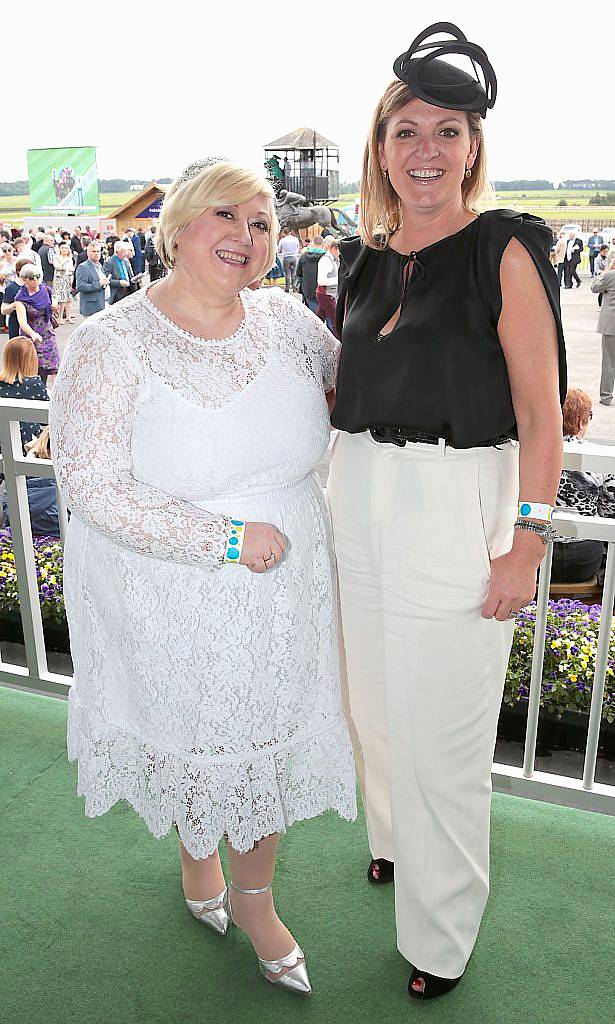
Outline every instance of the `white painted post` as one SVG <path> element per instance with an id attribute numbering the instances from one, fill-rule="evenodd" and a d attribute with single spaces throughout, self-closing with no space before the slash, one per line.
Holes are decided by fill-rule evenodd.
<path id="1" fill-rule="evenodd" d="M 21 617 L 29 676 L 41 679 L 48 671 L 34 555 L 26 481 L 25 475 L 16 475 L 15 460 L 23 458 L 20 424 L 15 420 L 0 419 L 0 444 L 2 451 L 5 476 L 5 482 L 17 578 Z"/>
<path id="2" fill-rule="evenodd" d="M 539 581 L 534 638 L 526 736 L 524 752 L 523 775 L 527 780 L 533 777 L 538 725 L 546 636 L 549 590 L 553 552 L 553 544 L 549 543 L 539 571 Z"/>
<path id="3" fill-rule="evenodd" d="M 591 790 L 594 784 L 599 737 L 601 725 L 606 673 L 613 620 L 613 603 L 615 595 L 615 543 L 609 543 L 607 549 L 607 560 L 602 599 L 602 609 L 593 683 L 583 780 L 583 789 Z"/>

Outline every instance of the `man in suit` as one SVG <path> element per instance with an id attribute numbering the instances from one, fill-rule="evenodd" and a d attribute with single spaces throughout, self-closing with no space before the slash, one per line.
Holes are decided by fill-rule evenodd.
<path id="1" fill-rule="evenodd" d="M 125 234 L 125 239 L 131 243 L 134 251 L 134 257 L 129 258 L 134 275 L 137 275 L 143 272 L 143 263 L 144 259 L 140 240 L 139 236 L 132 228 L 128 228 Z"/>
<path id="2" fill-rule="evenodd" d="M 596 331 L 602 334 L 602 365 L 600 387 L 600 403 L 604 405 L 611 405 L 615 380 L 615 261 L 612 261 L 609 269 L 595 279 L 591 284 L 591 291 L 602 296 L 602 300 Z"/>
<path id="3" fill-rule="evenodd" d="M 584 247 L 583 241 L 575 236 L 575 231 L 569 232 L 564 263 L 564 286 L 567 290 L 572 288 L 572 280 L 575 280 L 577 287 L 581 286 L 581 280 L 578 274 L 577 268 L 581 260 L 581 253 Z"/>
<path id="4" fill-rule="evenodd" d="M 74 233 L 71 239 L 70 246 L 73 253 L 77 256 L 83 252 L 83 246 L 81 240 L 82 231 L 80 227 L 77 227 L 74 229 Z"/>
<path id="5" fill-rule="evenodd" d="M 109 277 L 111 293 L 110 303 L 114 304 L 131 293 L 134 275 L 128 257 L 129 250 L 128 243 L 120 240 L 115 243 L 113 256 L 104 263 L 104 271 Z"/>
<path id="6" fill-rule="evenodd" d="M 110 283 L 100 264 L 101 249 L 99 244 L 91 242 L 86 251 L 87 258 L 77 266 L 76 277 L 76 288 L 80 297 L 80 312 L 82 316 L 87 317 L 105 308 L 105 288 Z"/>
<path id="7" fill-rule="evenodd" d="M 55 250 L 55 240 L 53 236 L 49 234 L 44 234 L 43 243 L 38 251 L 43 274 L 43 282 L 52 288 L 55 270 L 53 261 Z"/>
<path id="8" fill-rule="evenodd" d="M 594 264 L 601 247 L 604 243 L 604 239 L 602 235 L 598 233 L 598 229 L 594 227 L 592 235 L 588 238 L 589 260 L 591 277 L 595 277 L 596 275 Z"/>
<path id="9" fill-rule="evenodd" d="M 142 251 L 144 255 L 147 239 L 144 230 L 141 228 L 136 231 L 136 234 L 139 240 Z M 145 263 L 145 259 L 144 259 L 141 268 L 143 272 Z"/>
<path id="10" fill-rule="evenodd" d="M 319 259 L 326 253 L 324 238 L 322 235 L 315 235 L 311 240 L 307 248 L 300 255 L 297 267 L 297 278 L 304 303 L 316 314 L 318 306 L 318 300 L 316 295 Z"/>
<path id="11" fill-rule="evenodd" d="M 156 226 L 152 226 L 150 236 L 147 241 L 145 247 L 145 259 L 148 264 L 150 282 L 155 282 L 166 275 L 166 269 L 162 263 L 155 247 Z"/>
<path id="12" fill-rule="evenodd" d="M 554 250 L 554 258 L 557 270 L 558 282 L 561 288 L 563 278 L 567 244 L 567 239 L 565 231 L 560 231 Z"/>

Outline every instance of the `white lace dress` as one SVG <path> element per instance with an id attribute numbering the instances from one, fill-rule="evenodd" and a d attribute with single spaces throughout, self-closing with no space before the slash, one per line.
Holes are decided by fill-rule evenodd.
<path id="1" fill-rule="evenodd" d="M 51 437 L 57 479 L 72 514 L 66 543 L 64 585 L 75 677 L 69 700 L 68 753 L 79 764 L 79 786 L 89 816 L 101 815 L 119 800 L 128 800 L 158 837 L 176 821 L 185 846 L 196 857 L 209 856 L 225 833 L 236 850 L 247 852 L 258 839 L 331 808 L 349 820 L 356 814 L 354 767 L 340 693 L 336 588 L 329 518 L 315 467 L 328 447 L 328 416 L 324 392 L 334 384 L 338 343 L 307 308 L 274 290 L 242 291 L 245 317 L 237 333 L 222 341 L 202 340 L 172 324 L 142 292 L 91 318 L 73 333 L 51 396 Z M 265 574 L 254 574 L 242 566 L 222 564 L 229 517 L 274 523 L 289 539 L 285 560 Z"/>

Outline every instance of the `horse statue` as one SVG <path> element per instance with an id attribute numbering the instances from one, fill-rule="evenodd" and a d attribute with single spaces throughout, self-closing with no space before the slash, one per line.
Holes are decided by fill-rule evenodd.
<path id="1" fill-rule="evenodd" d="M 322 234 L 338 234 L 338 229 L 336 220 L 332 210 L 326 206 L 311 206 L 304 195 L 282 189 L 279 194 L 279 199 L 277 205 L 277 213 L 281 228 L 287 228 L 297 233 L 301 230 L 317 224 L 322 228 Z"/>

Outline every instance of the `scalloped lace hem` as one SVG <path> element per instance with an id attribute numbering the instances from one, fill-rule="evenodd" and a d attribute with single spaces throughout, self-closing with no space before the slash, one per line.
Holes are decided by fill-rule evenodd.
<path id="1" fill-rule="evenodd" d="M 85 797 L 85 815 L 99 817 L 120 801 L 125 801 L 138 813 L 156 839 L 166 835 L 176 822 L 185 849 L 195 858 L 211 856 L 224 836 L 238 853 L 248 852 L 262 837 L 286 830 L 292 823 L 315 817 L 333 809 L 345 820 L 354 820 L 357 814 L 355 772 L 346 724 L 342 717 L 320 734 L 297 740 L 280 752 L 260 754 L 251 761 L 239 764 L 220 764 L 192 755 L 189 760 L 153 748 L 126 732 L 101 723 L 98 735 L 85 709 L 73 706 L 69 716 L 68 759 L 78 762 L 77 795 Z"/>

